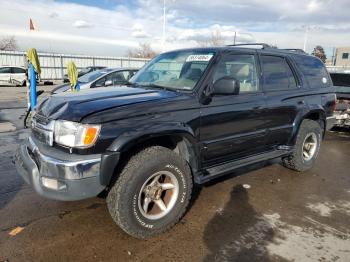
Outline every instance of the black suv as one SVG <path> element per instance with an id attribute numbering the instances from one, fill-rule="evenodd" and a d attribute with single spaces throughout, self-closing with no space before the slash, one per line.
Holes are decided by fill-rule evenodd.
<path id="1" fill-rule="evenodd" d="M 184 214 L 191 198 L 193 184 L 200 184 L 228 173 L 237 168 L 274 158 L 282 158 L 282 163 L 287 167 L 297 171 L 305 171 L 314 165 L 326 129 L 332 126 L 335 100 L 331 79 L 324 65 L 319 59 L 296 50 L 280 50 L 263 45 L 262 48 L 245 48 L 238 46 L 214 48 L 196 48 L 163 53 L 148 63 L 132 78 L 127 86 L 118 88 L 105 88 L 53 95 L 44 100 L 36 109 L 32 122 L 32 132 L 26 143 L 20 147 L 16 155 L 16 165 L 19 173 L 39 194 L 49 198 L 61 200 L 77 200 L 96 196 L 103 191 L 108 192 L 107 205 L 113 220 L 127 233 L 140 239 L 158 234 L 174 226 Z"/>

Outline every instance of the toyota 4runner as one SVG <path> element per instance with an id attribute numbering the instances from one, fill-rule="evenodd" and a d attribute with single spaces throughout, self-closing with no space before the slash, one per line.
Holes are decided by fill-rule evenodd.
<path id="1" fill-rule="evenodd" d="M 184 214 L 191 198 L 193 184 L 200 184 L 229 173 L 234 169 L 270 159 L 281 158 L 284 166 L 297 171 L 304 171 L 312 168 L 319 153 L 321 141 L 327 128 L 331 127 L 334 120 L 333 113 L 336 99 L 330 77 L 323 63 L 317 58 L 296 50 L 275 49 L 263 44 L 261 48 L 234 46 L 211 48 L 198 48 L 174 51 L 161 54 L 148 63 L 132 78 L 127 86 L 116 88 L 101 88 L 53 95 L 45 99 L 36 109 L 32 121 L 31 134 L 25 144 L 21 145 L 16 155 L 17 171 L 42 196 L 59 200 L 78 200 L 96 196 L 103 191 L 107 191 L 107 206 L 114 221 L 127 233 L 138 238 L 145 238 L 161 233 L 175 225 Z"/>

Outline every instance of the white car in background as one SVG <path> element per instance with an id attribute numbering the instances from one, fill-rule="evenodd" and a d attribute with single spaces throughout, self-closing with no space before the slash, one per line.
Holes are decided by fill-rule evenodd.
<path id="1" fill-rule="evenodd" d="M 0 66 L 0 84 L 10 84 L 18 86 L 25 86 L 26 84 L 26 69 L 22 67 L 14 66 Z"/>

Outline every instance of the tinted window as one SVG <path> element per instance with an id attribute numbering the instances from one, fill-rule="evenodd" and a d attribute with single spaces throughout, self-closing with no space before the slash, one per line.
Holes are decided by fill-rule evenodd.
<path id="1" fill-rule="evenodd" d="M 5 68 L 0 68 L 0 73 L 3 74 L 10 73 L 11 71 L 12 70 L 8 67 L 3 67 Z"/>
<path id="2" fill-rule="evenodd" d="M 25 74 L 23 73 L 25 73 L 25 69 L 19 68 L 12 68 L 12 73 L 16 73 L 14 74 L 19 73 Z"/>
<path id="3" fill-rule="evenodd" d="M 329 77 L 328 73 L 322 61 L 317 58 L 311 56 L 301 55 L 297 55 L 293 58 L 303 73 L 310 87 L 313 88 L 327 87 L 331 86 L 331 81 Z"/>
<path id="4" fill-rule="evenodd" d="M 268 91 L 279 90 L 284 90 L 297 87 L 296 81 L 292 71 L 290 67 L 284 58 L 280 57 L 272 56 L 261 56 L 263 76 L 264 89 Z"/>
<path id="5" fill-rule="evenodd" d="M 214 74 L 213 78 L 213 82 L 221 78 L 227 76 L 232 77 L 240 82 L 240 92 L 254 92 L 258 90 L 257 76 L 256 71 L 256 64 L 254 55 L 230 55 L 223 58 L 219 63 Z"/>
<path id="6" fill-rule="evenodd" d="M 336 86 L 346 86 L 350 87 L 350 74 L 342 73 L 332 73 L 330 74 L 333 84 Z"/>

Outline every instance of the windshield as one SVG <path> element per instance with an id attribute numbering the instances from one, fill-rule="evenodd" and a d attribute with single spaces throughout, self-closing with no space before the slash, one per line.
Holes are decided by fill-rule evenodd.
<path id="1" fill-rule="evenodd" d="M 96 70 L 98 71 L 93 71 L 82 76 L 78 78 L 78 81 L 81 83 L 88 83 L 95 80 L 100 77 L 104 75 L 110 71 L 111 70 Z"/>
<path id="2" fill-rule="evenodd" d="M 153 86 L 179 90 L 192 90 L 196 85 L 202 76 L 212 58 L 215 54 L 215 52 L 209 51 L 177 51 L 173 52 L 165 53 L 156 57 L 137 73 L 130 81 L 130 83 L 143 86 Z"/>

